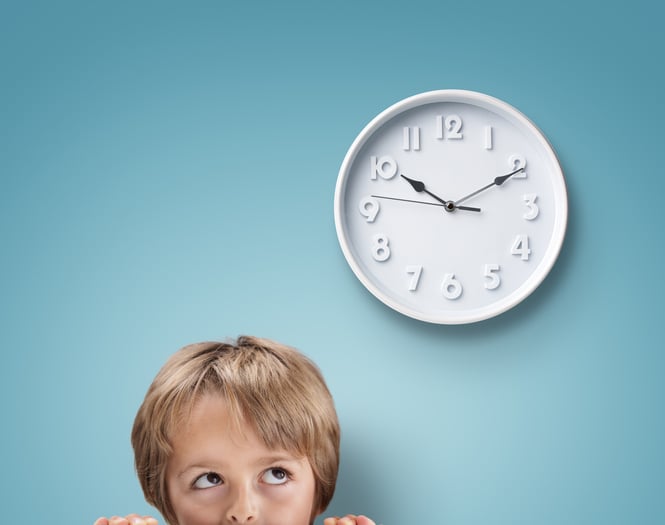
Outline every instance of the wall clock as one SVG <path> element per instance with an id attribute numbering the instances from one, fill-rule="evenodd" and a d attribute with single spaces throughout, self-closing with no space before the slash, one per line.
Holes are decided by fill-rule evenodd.
<path id="1" fill-rule="evenodd" d="M 422 321 L 445 324 L 471 323 L 496 316 L 519 304 L 539 286 L 556 261 L 564 239 L 568 214 L 567 195 L 563 173 L 554 151 L 542 132 L 524 115 L 509 104 L 484 94 L 463 90 L 439 90 L 419 94 L 400 101 L 376 116 L 359 134 L 345 156 L 338 175 L 334 205 L 336 230 L 344 256 L 358 279 L 377 298 L 396 311 Z"/>

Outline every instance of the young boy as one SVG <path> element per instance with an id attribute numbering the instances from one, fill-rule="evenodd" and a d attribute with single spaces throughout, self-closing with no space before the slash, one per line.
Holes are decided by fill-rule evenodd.
<path id="1" fill-rule="evenodd" d="M 160 370 L 149 389 L 135 419 L 131 438 L 135 456 L 135 466 L 146 500 L 159 511 L 170 525 L 311 525 L 332 499 L 338 472 L 340 431 L 332 398 L 316 365 L 294 349 L 268 340 L 245 336 L 232 343 L 202 343 L 186 346 L 174 354 Z M 156 525 L 154 518 L 132 514 L 125 517 L 99 518 L 94 525 Z M 375 525 L 368 517 L 350 515 L 324 519 L 324 525 Z"/>

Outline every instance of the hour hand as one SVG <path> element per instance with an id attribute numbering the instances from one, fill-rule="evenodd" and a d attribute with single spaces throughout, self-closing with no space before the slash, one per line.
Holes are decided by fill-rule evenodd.
<path id="1" fill-rule="evenodd" d="M 429 195 L 441 203 L 446 211 L 451 212 L 457 209 L 480 212 L 480 208 L 469 207 L 463 206 L 457 206 L 455 202 L 445 200 L 433 193 L 428 190 L 423 182 L 407 177 L 403 174 L 399 175 L 406 180 L 413 188 L 416 192 L 421 193 L 425 193 Z"/>

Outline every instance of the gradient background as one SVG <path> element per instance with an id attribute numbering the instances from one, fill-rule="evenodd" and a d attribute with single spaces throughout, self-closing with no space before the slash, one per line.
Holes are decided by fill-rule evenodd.
<path id="1" fill-rule="evenodd" d="M 476 2 L 127 2 L 0 2 L 0 203 L 1 493 L 3 523 L 89 524 L 101 514 L 149 512 L 134 474 L 129 436 L 132 420 L 150 381 L 167 356 L 186 343 L 251 333 L 295 345 L 319 363 L 335 396 L 344 432 L 340 481 L 329 513 L 362 512 L 384 525 L 449 524 L 595 524 L 662 523 L 665 452 L 663 309 L 665 248 L 663 230 L 665 107 L 663 8 L 655 2 Z M 400 316 L 374 299 L 351 274 L 336 241 L 332 205 L 337 172 L 350 143 L 371 118 L 398 100 L 423 91 L 445 88 L 473 89 L 501 98 L 527 114 L 552 141 L 566 174 L 570 201 L 569 229 L 560 259 L 543 285 L 521 305 L 498 318 L 468 326 L 433 326 Z"/>

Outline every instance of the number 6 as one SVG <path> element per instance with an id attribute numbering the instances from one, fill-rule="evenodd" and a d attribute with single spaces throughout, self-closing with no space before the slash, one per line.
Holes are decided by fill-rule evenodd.
<path id="1" fill-rule="evenodd" d="M 444 297 L 450 300 L 454 300 L 459 298 L 462 294 L 463 288 L 461 284 L 455 277 L 454 273 L 445 274 L 444 279 L 441 286 L 441 290 Z"/>

